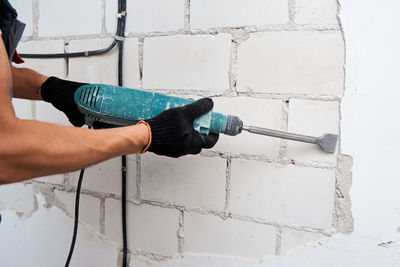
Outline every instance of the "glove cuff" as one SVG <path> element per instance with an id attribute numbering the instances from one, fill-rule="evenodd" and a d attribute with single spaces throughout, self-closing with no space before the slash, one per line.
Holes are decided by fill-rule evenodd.
<path id="1" fill-rule="evenodd" d="M 148 122 L 141 120 L 136 124 L 145 124 L 147 126 L 149 134 L 149 139 L 148 144 L 144 147 L 140 153 L 140 154 L 144 154 L 148 149 L 150 146 L 152 142 L 152 133 L 151 128 Z"/>
<path id="2" fill-rule="evenodd" d="M 153 148 L 159 146 L 159 145 L 172 144 L 176 142 L 177 130 L 176 120 L 179 119 L 175 116 L 170 116 L 170 114 L 161 113 L 160 115 L 155 118 L 148 120 L 149 125 L 151 129 L 152 135 L 152 143 L 150 144 L 149 151 L 152 151 Z"/>
<path id="3" fill-rule="evenodd" d="M 44 101 L 52 103 L 62 96 L 63 94 L 61 93 L 72 89 L 69 88 L 74 88 L 74 91 L 79 87 L 86 84 L 87 83 L 82 83 L 64 80 L 53 76 L 51 76 L 42 84 L 40 89 L 39 92 L 41 96 Z"/>

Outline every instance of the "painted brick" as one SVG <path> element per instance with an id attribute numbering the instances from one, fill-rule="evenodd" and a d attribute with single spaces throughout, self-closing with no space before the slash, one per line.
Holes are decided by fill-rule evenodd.
<path id="1" fill-rule="evenodd" d="M 157 156 L 153 154 L 145 154 L 142 158 L 142 176 L 141 180 L 142 184 L 142 198 L 151 200 L 166 201 L 185 206 L 195 208 L 202 208 L 216 210 L 223 210 L 225 202 L 225 184 L 226 160 L 219 158 L 212 158 L 197 156 L 186 156 L 177 159 Z"/>
<path id="2" fill-rule="evenodd" d="M 31 108 L 31 101 L 29 100 L 13 98 L 12 101 L 12 102 L 16 116 L 21 119 L 32 119 Z"/>
<path id="3" fill-rule="evenodd" d="M 121 158 L 117 157 L 86 168 L 82 184 L 82 188 L 95 191 L 114 194 L 121 195 Z M 127 165 L 128 170 L 127 175 L 127 197 L 132 198 L 136 197 L 136 161 L 134 156 L 128 156 Z M 76 186 L 78 182 L 79 172 L 74 172 L 69 174 L 69 180 L 71 185 Z"/>
<path id="4" fill-rule="evenodd" d="M 190 3 L 190 24 L 191 28 L 203 28 L 226 27 L 259 25 L 280 24 L 285 24 L 288 20 L 288 2 L 279 0 L 255 0 L 250 3 L 245 0 L 192 0 Z"/>
<path id="5" fill-rule="evenodd" d="M 183 28 L 184 24 L 184 0 L 148 0 L 144 1 L 140 0 L 131 0 L 127 5 L 126 29 L 126 33 L 149 32 L 157 31 L 158 32 L 179 30 Z M 106 28 L 107 32 L 115 33 L 117 25 L 117 1 L 110 0 L 106 0 Z"/>
<path id="6" fill-rule="evenodd" d="M 338 1 L 334 0 L 296 0 L 295 19 L 295 23 L 300 24 L 338 24 L 337 13 L 338 5 Z"/>
<path id="7" fill-rule="evenodd" d="M 123 86 L 131 88 L 140 88 L 139 76 L 140 77 L 139 65 L 138 44 L 138 38 L 126 38 L 124 42 L 124 46 L 123 73 Z"/>
<path id="8" fill-rule="evenodd" d="M 239 45 L 238 52 L 238 71 L 237 90 L 242 92 L 251 91 L 257 92 L 276 93 L 319 94 L 339 96 L 342 95 L 344 75 L 343 67 L 344 63 L 344 49 L 342 37 L 339 31 L 335 32 L 316 32 L 294 31 L 288 32 L 282 31 L 280 32 L 271 32 L 251 34 L 248 40 Z"/>
<path id="9" fill-rule="evenodd" d="M 264 219 L 268 221 L 273 221 L 279 223 L 291 224 L 321 228 L 330 228 L 332 224 L 333 201 L 335 184 L 335 176 L 333 171 L 322 169 L 299 167 L 292 165 L 283 165 L 260 162 L 254 162 L 243 160 L 232 160 L 231 189 L 231 211 L 235 214 L 240 214 Z"/>
<path id="10" fill-rule="evenodd" d="M 0 186 L 0 211 L 5 210 L 12 210 L 16 211 L 18 216 L 23 219 L 30 217 L 33 212 L 37 209 L 37 202 L 34 196 L 33 187 L 31 184 L 16 183 L 12 184 L 8 184 Z M 4 221 L 7 218 L 3 218 Z"/>
<path id="11" fill-rule="evenodd" d="M 18 15 L 18 19 L 22 22 L 26 24 L 23 36 L 32 36 L 33 32 L 32 27 L 33 23 L 32 16 L 33 15 L 32 8 L 32 0 L 12 0 L 10 1 L 9 1 L 12 5 L 17 11 Z"/>
<path id="12" fill-rule="evenodd" d="M 39 36 L 54 36 L 73 35 L 96 34 L 101 33 L 102 27 L 102 0 L 88 0 L 84 1 L 76 0 L 65 1 L 59 0 L 41 0 L 39 3 L 39 11 L 40 15 L 38 23 Z"/>
<path id="13" fill-rule="evenodd" d="M 98 231 L 100 231 L 100 200 L 92 196 L 84 194 L 81 194 L 80 199 L 80 210 L 79 221 L 87 224 L 91 226 Z M 70 216 L 74 217 L 75 203 L 75 193 L 72 193 L 63 191 L 55 190 L 55 195 L 64 205 L 65 210 Z"/>
<path id="14" fill-rule="evenodd" d="M 27 58 L 23 64 L 18 64 L 18 67 L 23 67 L 32 69 L 36 71 L 45 75 L 51 75 L 56 76 L 61 78 L 65 77 L 65 64 L 64 59 L 31 59 Z M 45 41 L 36 41 L 20 42 L 17 49 L 19 53 L 64 53 L 64 44 L 63 40 L 47 40 Z"/>
<path id="15" fill-rule="evenodd" d="M 177 233 L 179 225 L 179 211 L 172 209 L 162 208 L 149 205 L 135 205 L 128 202 L 127 207 L 128 241 L 128 247 L 131 249 L 136 249 L 168 256 L 178 252 L 178 242 Z M 122 240 L 121 227 L 121 201 L 113 199 L 106 199 L 105 206 L 105 234 L 120 244 Z"/>
<path id="16" fill-rule="evenodd" d="M 185 241 L 184 246 L 184 252 L 219 254 L 235 256 L 246 258 L 255 258 L 259 259 L 268 254 L 274 254 L 276 242 L 276 232 L 275 228 L 271 226 L 230 219 L 224 220 L 217 216 L 185 213 L 184 220 Z"/>
<path id="17" fill-rule="evenodd" d="M 319 239 L 320 240 L 327 239 L 327 237 L 321 234 L 317 233 L 306 232 L 293 230 L 291 229 L 284 229 L 282 230 L 281 239 L 281 253 L 284 254 L 293 249 L 306 246 L 307 244 L 309 245 L 317 243 Z"/>
<path id="18" fill-rule="evenodd" d="M 36 103 L 36 120 L 46 122 L 62 125 L 70 126 L 72 125 L 65 114 L 57 109 L 51 104 L 43 101 L 35 101 Z"/>
<path id="19" fill-rule="evenodd" d="M 229 79 L 228 74 L 229 70 L 231 37 L 227 34 L 212 35 L 181 35 L 161 37 L 146 38 L 144 42 L 144 60 L 143 87 L 150 89 L 187 89 L 210 90 L 223 90 L 229 88 Z"/>
<path id="20" fill-rule="evenodd" d="M 110 52 L 102 55 L 80 58 L 71 58 L 69 61 L 69 72 L 68 79 L 84 82 L 93 83 L 118 84 L 118 72 L 117 68 L 118 60 L 118 49 L 113 48 Z M 70 42 L 68 48 L 70 52 L 76 52 L 99 49 L 107 47 L 112 43 L 113 39 L 92 39 L 88 40 L 75 40 Z"/>
<path id="21" fill-rule="evenodd" d="M 338 134 L 340 121 L 339 102 L 332 102 L 308 100 L 303 100 L 291 99 L 289 105 L 289 118 L 288 127 L 289 131 L 315 136 L 320 136 L 326 133 Z M 335 163 L 337 159 L 337 151 L 334 153 L 328 153 L 322 152 L 318 146 L 292 141 L 288 141 L 288 157 L 304 162 L 313 163 L 322 162 Z"/>
<path id="22" fill-rule="evenodd" d="M 55 174 L 57 175 L 52 175 L 39 178 L 33 179 L 40 182 L 43 182 L 55 184 L 64 184 L 64 174 Z"/>
<path id="23" fill-rule="evenodd" d="M 282 105 L 281 100 L 259 99 L 244 97 L 237 97 L 235 98 L 214 98 L 214 110 L 222 113 L 235 115 L 241 118 L 245 125 L 250 125 L 275 129 L 281 129 Z M 219 141 L 213 149 L 219 151 L 241 154 L 250 154 L 265 155 L 272 158 L 277 157 L 280 149 L 280 141 L 279 139 L 256 135 L 244 132 L 237 136 L 220 135 Z"/>

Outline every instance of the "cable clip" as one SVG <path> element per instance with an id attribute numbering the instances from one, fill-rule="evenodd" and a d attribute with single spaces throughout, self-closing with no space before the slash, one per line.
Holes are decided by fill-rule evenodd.
<path id="1" fill-rule="evenodd" d="M 84 51 L 84 56 L 87 57 L 89 56 L 89 51 Z"/>
<path id="2" fill-rule="evenodd" d="M 122 18 L 122 17 L 127 15 L 127 11 L 121 11 L 121 13 L 117 13 L 117 18 Z"/>
<path id="3" fill-rule="evenodd" d="M 115 35 L 115 40 L 120 41 L 124 41 L 125 37 L 123 36 Z"/>

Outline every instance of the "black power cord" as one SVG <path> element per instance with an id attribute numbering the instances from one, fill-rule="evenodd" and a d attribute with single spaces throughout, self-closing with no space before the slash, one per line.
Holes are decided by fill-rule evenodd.
<path id="1" fill-rule="evenodd" d="M 126 189 L 127 183 L 126 179 L 127 167 L 126 156 L 124 155 L 121 160 L 122 165 L 121 169 L 122 175 L 122 190 L 121 194 L 122 198 L 122 224 L 123 246 L 123 261 L 122 266 L 124 267 L 128 266 L 127 257 L 128 252 L 127 237 L 127 230 L 126 201 L 127 203 L 126 196 L 127 191 Z M 118 0 L 118 13 L 122 15 L 119 18 L 119 27 L 117 27 L 117 36 L 121 36 L 124 38 L 126 18 L 126 0 Z M 118 85 L 121 86 L 123 85 L 123 41 L 119 42 L 118 63 Z"/>
<path id="2" fill-rule="evenodd" d="M 79 221 L 79 213 L 80 199 L 80 195 L 81 187 L 85 169 L 82 169 L 80 172 L 77 188 L 75 202 L 75 208 L 74 227 L 73 234 L 69 252 L 65 265 L 65 267 L 69 266 L 71 260 L 75 245 L 77 236 L 78 225 Z"/>
<path id="3" fill-rule="evenodd" d="M 20 54 L 21 57 L 26 58 L 60 58 L 81 57 L 85 57 L 104 54 L 112 50 L 118 43 L 118 85 L 123 86 L 123 42 L 125 37 L 126 9 L 126 0 L 118 0 L 118 20 L 116 34 L 112 43 L 107 47 L 102 49 L 78 52 L 68 53 L 38 54 Z M 122 175 L 122 221 L 123 243 L 123 267 L 128 266 L 127 260 L 128 248 L 127 243 L 126 198 L 126 184 L 127 186 L 126 178 L 127 168 L 126 157 L 125 154 L 122 158 L 121 177 Z M 79 220 L 80 193 L 85 169 L 82 169 L 80 173 L 76 192 L 75 205 L 75 213 L 73 233 L 69 253 L 64 267 L 68 267 L 72 258 L 73 253 L 75 246 L 77 235 Z"/>

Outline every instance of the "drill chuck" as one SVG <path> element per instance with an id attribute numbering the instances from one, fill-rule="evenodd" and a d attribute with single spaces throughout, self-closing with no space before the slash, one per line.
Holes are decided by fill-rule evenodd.
<path id="1" fill-rule="evenodd" d="M 241 133 L 243 128 L 243 122 L 237 116 L 229 115 L 227 117 L 227 123 L 224 134 L 232 136 L 235 136 Z"/>

